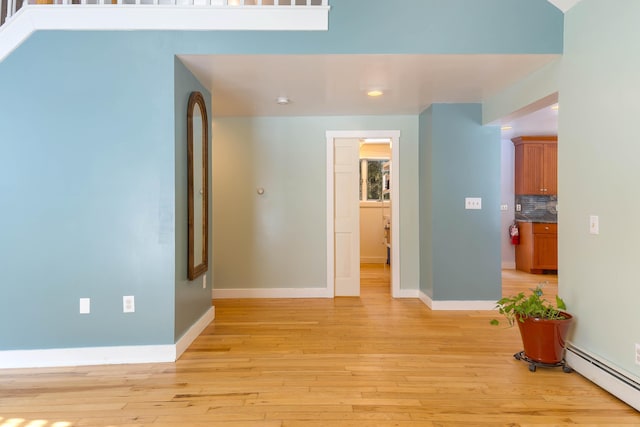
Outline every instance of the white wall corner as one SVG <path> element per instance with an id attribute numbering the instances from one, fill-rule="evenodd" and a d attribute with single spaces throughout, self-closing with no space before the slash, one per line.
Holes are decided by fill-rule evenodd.
<path id="1" fill-rule="evenodd" d="M 429 296 L 425 293 L 423 291 L 419 291 L 419 295 L 418 298 L 430 309 L 432 309 L 433 303 L 433 302 L 430 296 Z"/>
<path id="2" fill-rule="evenodd" d="M 559 9 L 564 13 L 565 13 L 569 10 L 579 2 L 582 0 L 548 0 L 548 1 Z"/>
<path id="3" fill-rule="evenodd" d="M 175 359 L 177 360 L 193 342 L 215 318 L 215 307 L 212 307 L 203 314 L 200 319 L 193 324 L 176 342 L 176 354 Z"/>

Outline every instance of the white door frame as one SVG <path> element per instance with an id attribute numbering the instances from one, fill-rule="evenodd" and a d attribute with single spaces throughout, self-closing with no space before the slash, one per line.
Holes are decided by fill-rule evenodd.
<path id="1" fill-rule="evenodd" d="M 334 227 L 334 138 L 391 138 L 391 144 L 391 215 L 392 219 L 391 224 L 392 241 L 391 246 L 391 297 L 396 298 L 400 297 L 400 249 L 399 245 L 400 235 L 400 208 L 399 204 L 400 198 L 399 178 L 400 164 L 399 148 L 400 130 L 361 130 L 359 131 L 326 131 L 327 164 L 326 173 L 327 207 L 327 293 L 331 296 L 335 295 L 335 252 Z"/>

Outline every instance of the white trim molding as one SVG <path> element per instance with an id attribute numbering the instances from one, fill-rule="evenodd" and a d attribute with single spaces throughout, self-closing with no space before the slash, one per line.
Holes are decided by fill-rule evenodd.
<path id="1" fill-rule="evenodd" d="M 0 368 L 4 369 L 15 368 L 34 368 L 80 366 L 126 364 L 175 362 L 180 356 L 215 317 L 215 310 L 212 306 L 175 344 L 161 345 L 91 347 L 48 349 L 20 350 L 0 351 Z"/>
<path id="2" fill-rule="evenodd" d="M 334 210 L 334 138 L 351 138 L 355 139 L 370 138 L 391 138 L 391 143 L 391 222 L 391 263 L 392 267 L 391 284 L 391 297 L 396 298 L 400 297 L 401 292 L 400 287 L 400 186 L 399 174 L 400 168 L 400 130 L 359 130 L 335 131 L 327 130 L 326 135 L 326 192 L 327 198 L 326 202 L 327 222 L 326 228 L 327 254 L 327 291 L 333 298 L 335 290 L 335 273 Z"/>
<path id="3" fill-rule="evenodd" d="M 398 294 L 395 298 L 419 298 L 420 296 L 420 291 L 416 289 L 400 289 Z"/>
<path id="4" fill-rule="evenodd" d="M 50 349 L 20 350 L 0 351 L 0 368 L 33 368 L 78 366 L 120 364 L 153 363 L 174 362 L 176 358 L 175 345 L 146 345 L 142 346 L 128 346 L 94 347 Z"/>
<path id="5" fill-rule="evenodd" d="M 470 300 L 448 300 L 444 301 L 438 300 L 435 301 L 421 290 L 419 293 L 419 299 L 432 310 L 437 311 L 475 311 L 480 310 L 484 311 L 491 310 L 495 310 L 496 305 L 496 301 Z"/>
<path id="6" fill-rule="evenodd" d="M 262 6 L 228 7 L 181 5 L 28 5 L 23 7 L 0 27 L 0 62 L 4 59 L 35 31 L 42 30 L 81 30 L 104 31 L 163 30 L 199 31 L 230 30 L 299 31 L 327 31 L 329 6 Z"/>
<path id="7" fill-rule="evenodd" d="M 202 315 L 177 341 L 175 345 L 175 360 L 177 360 L 203 331 L 215 318 L 215 308 L 213 306 Z"/>
<path id="8" fill-rule="evenodd" d="M 316 288 L 265 288 L 259 289 L 255 288 L 251 289 L 246 288 L 234 289 L 213 289 L 213 299 L 247 299 L 272 298 L 276 299 L 295 298 L 333 298 L 333 289 L 330 293 L 328 288 L 320 287 Z"/>
<path id="9" fill-rule="evenodd" d="M 640 412 L 640 379 L 630 373 L 613 366 L 608 362 L 597 356 L 575 346 L 571 343 L 568 343 L 566 348 L 565 359 L 568 365 L 577 372 L 594 383 L 620 399 Z"/>

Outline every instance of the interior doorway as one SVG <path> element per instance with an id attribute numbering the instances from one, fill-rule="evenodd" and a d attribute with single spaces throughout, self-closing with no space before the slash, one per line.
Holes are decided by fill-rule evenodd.
<path id="1" fill-rule="evenodd" d="M 399 176 L 400 166 L 399 155 L 400 131 L 326 131 L 327 145 L 327 277 L 329 292 L 335 296 L 360 296 L 360 193 L 362 189 L 359 182 L 362 165 L 359 152 L 361 141 L 385 140 L 391 147 L 391 162 L 387 163 L 388 173 L 383 185 L 387 190 L 389 218 L 389 266 L 391 270 L 390 291 L 392 297 L 398 297 L 400 292 L 400 280 L 399 215 L 400 211 L 399 200 Z"/>

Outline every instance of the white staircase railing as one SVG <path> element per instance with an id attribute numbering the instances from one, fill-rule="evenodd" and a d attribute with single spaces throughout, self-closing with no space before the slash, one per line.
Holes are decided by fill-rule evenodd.
<path id="1" fill-rule="evenodd" d="M 196 30 L 200 31 L 219 30 L 265 30 L 326 31 L 328 27 L 329 0 L 0 0 L 0 63 L 36 30 L 90 30 L 94 31 L 169 30 Z"/>
<path id="2" fill-rule="evenodd" d="M 78 6 L 87 5 L 148 5 L 171 6 L 179 6 L 184 7 L 188 6 L 222 8 L 231 8 L 255 6 L 260 7 L 297 7 L 328 6 L 328 0 L 0 0 L 0 25 L 11 19 L 21 8 L 29 6 L 44 5 Z"/>

